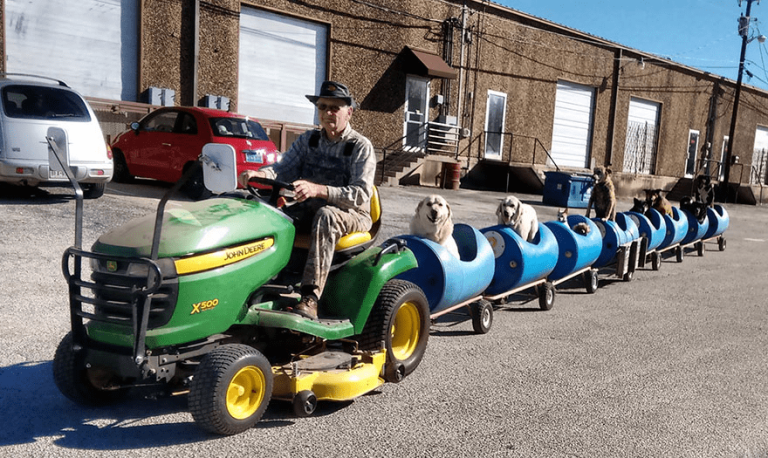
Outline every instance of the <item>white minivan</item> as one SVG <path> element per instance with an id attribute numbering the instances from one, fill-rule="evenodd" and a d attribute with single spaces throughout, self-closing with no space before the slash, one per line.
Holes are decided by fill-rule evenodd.
<path id="1" fill-rule="evenodd" d="M 46 137 L 53 131 L 65 139 L 59 147 L 64 153 L 70 169 L 81 186 L 86 198 L 97 198 L 104 194 L 106 183 L 111 180 L 113 173 L 112 155 L 103 135 L 97 119 L 92 109 L 82 96 L 60 81 L 38 76 L 7 74 L 0 74 L 0 102 L 2 106 L 0 113 L 0 182 L 37 187 L 69 186 L 69 181 L 59 165 L 49 166 L 49 145 Z"/>

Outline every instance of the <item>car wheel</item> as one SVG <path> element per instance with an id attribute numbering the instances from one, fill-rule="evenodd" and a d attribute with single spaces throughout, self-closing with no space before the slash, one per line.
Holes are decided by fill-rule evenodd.
<path id="1" fill-rule="evenodd" d="M 94 183 L 92 184 L 86 184 L 82 185 L 84 198 L 87 199 L 95 199 L 100 197 L 105 193 L 106 183 Z"/>
<path id="2" fill-rule="evenodd" d="M 126 162 L 125 157 L 120 150 L 113 150 L 113 168 L 114 166 L 113 179 L 114 181 L 123 183 L 131 181 L 133 179 L 133 175 L 131 175 Z"/>

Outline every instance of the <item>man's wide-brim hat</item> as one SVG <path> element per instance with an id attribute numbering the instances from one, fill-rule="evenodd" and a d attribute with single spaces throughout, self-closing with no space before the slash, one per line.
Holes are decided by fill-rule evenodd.
<path id="1" fill-rule="evenodd" d="M 319 95 L 305 95 L 314 105 L 320 98 L 336 99 L 343 100 L 350 106 L 355 106 L 355 102 L 347 87 L 343 84 L 332 81 L 324 81 L 321 86 Z"/>

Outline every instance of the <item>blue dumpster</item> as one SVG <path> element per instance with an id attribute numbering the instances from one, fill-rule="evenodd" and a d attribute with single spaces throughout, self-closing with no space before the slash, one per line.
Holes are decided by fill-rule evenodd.
<path id="1" fill-rule="evenodd" d="M 593 180 L 591 176 L 574 174 L 562 172 L 551 172 L 545 172 L 545 182 L 542 200 L 544 204 L 569 208 L 586 208 L 590 199 L 593 185 Z"/>

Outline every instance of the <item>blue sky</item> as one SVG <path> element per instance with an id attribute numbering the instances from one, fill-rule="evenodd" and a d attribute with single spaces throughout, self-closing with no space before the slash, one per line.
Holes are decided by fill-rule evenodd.
<path id="1" fill-rule="evenodd" d="M 494 0 L 496 3 L 636 49 L 661 56 L 686 65 L 736 80 L 742 40 L 738 33 L 738 17 L 746 12 L 747 0 L 742 0 L 740 7 L 738 0 L 646 0 L 642 1 L 620 0 Z M 746 72 L 742 82 L 768 90 L 768 41 L 762 45 L 757 39 L 748 43 L 745 69 L 752 73 L 751 79 Z M 768 0 L 760 2 L 752 1 L 751 15 L 752 19 L 750 31 L 755 35 L 763 34 L 768 36 Z"/>

